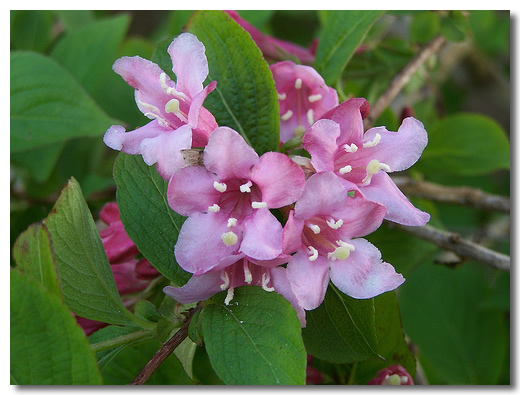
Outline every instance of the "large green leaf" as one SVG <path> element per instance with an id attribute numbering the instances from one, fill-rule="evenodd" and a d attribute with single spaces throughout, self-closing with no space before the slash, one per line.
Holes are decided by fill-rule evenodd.
<path id="1" fill-rule="evenodd" d="M 63 190 L 53 209 L 44 222 L 50 233 L 61 286 L 65 302 L 73 312 L 82 317 L 94 320 L 115 324 L 136 324 L 137 318 L 123 306 L 112 273 L 111 269 L 95 224 L 77 181 L 72 177 L 68 184 Z"/>
<path id="2" fill-rule="evenodd" d="M 331 362 L 340 363 L 349 363 L 378 357 L 375 323 L 374 303 L 373 299 L 357 300 L 344 295 L 331 284 L 328 289 L 323 302 L 317 309 L 306 312 L 307 325 L 303 332 L 303 337 L 307 351 L 315 357 Z"/>
<path id="3" fill-rule="evenodd" d="M 28 385 L 74 385 L 101 384 L 101 378 L 94 355 L 82 330 L 77 324 L 74 318 L 56 295 L 47 292 L 43 286 L 21 274 L 16 270 L 11 270 L 10 293 L 10 364 L 11 384 Z"/>
<path id="4" fill-rule="evenodd" d="M 278 97 L 271 72 L 259 49 L 248 34 L 223 11 L 197 11 L 188 23 L 188 30 L 197 36 L 200 41 L 205 45 L 209 66 L 209 81 L 217 80 L 217 86 L 214 92 L 208 96 L 204 104 L 212 113 L 220 126 L 228 126 L 240 133 L 249 144 L 260 154 L 269 151 L 276 151 L 279 143 L 279 110 Z"/>
<path id="5" fill-rule="evenodd" d="M 114 176 L 117 186 L 117 198 L 121 219 L 127 233 L 137 246 L 139 250 L 158 271 L 178 286 L 184 285 L 189 279 L 191 275 L 183 270 L 175 261 L 174 250 L 178 235 L 185 218 L 176 213 L 169 207 L 166 196 L 167 182 L 163 180 L 157 172 L 154 166 L 147 166 L 140 156 L 136 156 L 120 153 L 116 160 L 114 168 Z"/>
<path id="6" fill-rule="evenodd" d="M 12 52 L 10 60 L 10 146 L 12 152 L 16 152 L 60 142 L 76 137 L 93 136 L 101 136 L 111 124 L 117 123 L 105 114 L 88 95 L 72 75 L 54 60 L 39 54 L 31 52 Z"/>
<path id="7" fill-rule="evenodd" d="M 317 49 L 314 67 L 322 76 L 328 85 L 333 84 L 340 76 L 350 59 L 354 54 L 375 21 L 382 15 L 383 11 L 371 10 L 367 11 L 363 10 L 336 10 L 327 14 L 326 23 L 322 31 Z"/>
<path id="8" fill-rule="evenodd" d="M 207 306 L 202 312 L 202 326 L 206 349 L 215 372 L 226 384 L 249 385 L 284 385 L 305 384 L 306 354 L 301 336 L 300 324 L 295 312 L 289 303 L 277 293 L 267 293 L 261 287 L 246 286 L 235 289 L 233 299 L 227 306 L 224 302 L 225 293 L 220 293 L 215 296 L 215 303 Z"/>
<path id="9" fill-rule="evenodd" d="M 426 173 L 434 173 L 464 175 L 476 175 L 488 173 L 495 170 L 510 168 L 510 145 L 505 133 L 497 123 L 488 117 L 478 114 L 457 114 L 441 119 L 427 128 L 429 141 L 420 159 L 414 167 Z"/>

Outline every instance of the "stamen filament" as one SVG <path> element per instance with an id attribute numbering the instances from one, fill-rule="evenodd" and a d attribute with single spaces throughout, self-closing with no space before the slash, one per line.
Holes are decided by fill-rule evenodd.
<path id="1" fill-rule="evenodd" d="M 230 280 L 228 275 L 227 272 L 223 271 L 220 277 L 223 282 L 224 283 L 220 285 L 221 290 L 223 290 L 227 289 L 230 283 Z"/>
<path id="2" fill-rule="evenodd" d="M 269 292 L 273 292 L 275 289 L 272 287 L 268 287 L 267 284 L 269 283 L 270 279 L 270 275 L 267 273 L 263 273 L 262 278 L 262 287 L 265 291 Z"/>
<path id="3" fill-rule="evenodd" d="M 228 289 L 226 298 L 225 298 L 224 302 L 226 306 L 229 305 L 229 304 L 233 298 L 234 294 L 234 288 L 232 287 Z"/>
<path id="4" fill-rule="evenodd" d="M 244 280 L 247 284 L 251 284 L 252 280 L 252 274 L 249 268 L 248 262 L 245 258 L 243 261 L 244 262 L 243 266 L 244 272 Z"/>

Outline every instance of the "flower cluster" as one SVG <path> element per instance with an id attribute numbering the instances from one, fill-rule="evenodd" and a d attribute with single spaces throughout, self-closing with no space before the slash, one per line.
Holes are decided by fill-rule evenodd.
<path id="1" fill-rule="evenodd" d="M 354 98 L 339 104 L 337 94 L 312 67 L 284 61 L 270 65 L 280 104 L 281 143 L 299 136 L 308 157 L 291 157 L 279 152 L 267 152 L 260 156 L 249 146 L 238 132 L 224 125 L 217 125 L 213 116 L 203 105 L 204 98 L 215 88 L 216 81 L 203 88 L 203 82 L 209 73 L 204 45 L 191 33 L 183 33 L 173 41 L 168 50 L 177 79 L 175 84 L 157 65 L 138 57 L 118 59 L 113 68 L 136 90 L 137 105 L 152 122 L 128 133 L 120 126 L 112 126 L 106 133 L 104 140 L 109 147 L 131 154 L 140 154 L 148 165 L 156 164 L 159 174 L 168 182 L 167 199 L 171 208 L 187 218 L 181 229 L 175 249 L 176 260 L 183 269 L 194 275 L 184 287 L 165 287 L 164 292 L 180 303 L 198 302 L 224 290 L 228 291 L 225 303 L 232 301 L 235 287 L 246 285 L 260 286 L 268 292 L 275 291 L 285 297 L 297 311 L 301 324 L 305 327 L 305 311 L 320 306 L 330 280 L 345 294 L 358 299 L 370 298 L 398 287 L 405 281 L 389 263 L 383 262 L 379 250 L 363 237 L 375 231 L 385 219 L 406 225 L 419 226 L 429 221 L 429 215 L 415 208 L 396 186 L 388 173 L 406 169 L 417 161 L 427 143 L 427 134 L 421 122 L 413 118 L 406 118 L 397 132 L 392 132 L 383 127 L 376 127 L 364 132 L 363 119 L 368 114 L 369 106 L 365 99 Z M 203 147 L 201 160 L 189 165 L 184 162 L 181 150 Z"/>

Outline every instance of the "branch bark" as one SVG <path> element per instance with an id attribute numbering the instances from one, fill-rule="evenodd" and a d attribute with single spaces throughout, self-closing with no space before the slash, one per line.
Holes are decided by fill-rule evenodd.
<path id="1" fill-rule="evenodd" d="M 465 239 L 459 234 L 440 230 L 428 225 L 420 227 L 414 227 L 392 224 L 395 227 L 426 241 L 430 242 L 442 248 L 453 252 L 459 256 L 469 258 L 483 263 L 504 271 L 510 271 L 510 256 L 497 252 Z"/>
<path id="2" fill-rule="evenodd" d="M 392 177 L 397 186 L 407 195 L 417 196 L 444 203 L 475 207 L 475 208 L 502 212 L 508 214 L 510 213 L 510 199 L 499 195 L 489 194 L 479 189 L 467 187 L 448 187 L 424 181 L 419 181 L 404 177 Z"/>
<path id="3" fill-rule="evenodd" d="M 196 311 L 200 310 L 202 306 L 198 305 L 192 309 L 181 327 L 154 355 L 141 371 L 130 384 L 133 385 L 143 385 L 164 361 L 167 357 L 171 355 L 178 345 L 184 341 L 188 334 L 188 330 L 191 319 Z"/>
<path id="4" fill-rule="evenodd" d="M 413 75 L 431 56 L 440 51 L 446 42 L 446 39 L 442 36 L 437 36 L 414 57 L 410 62 L 392 81 L 390 85 L 384 93 L 379 98 L 371 108 L 370 114 L 364 121 L 365 130 L 373 126 L 375 121 L 390 104 L 403 88 Z"/>

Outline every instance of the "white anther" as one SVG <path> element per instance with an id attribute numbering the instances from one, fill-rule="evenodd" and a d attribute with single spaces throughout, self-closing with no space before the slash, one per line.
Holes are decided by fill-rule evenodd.
<path id="1" fill-rule="evenodd" d="M 307 120 L 310 126 L 311 125 L 314 123 L 313 109 L 309 109 L 307 112 Z"/>
<path id="2" fill-rule="evenodd" d="M 250 193 L 251 191 L 250 187 L 252 186 L 252 182 L 249 180 L 248 182 L 240 186 L 240 192 L 245 193 Z"/>
<path id="3" fill-rule="evenodd" d="M 308 252 L 311 256 L 308 257 L 309 261 L 315 261 L 318 257 L 318 250 L 311 246 L 308 246 Z"/>
<path id="4" fill-rule="evenodd" d="M 213 186 L 216 190 L 222 193 L 226 191 L 227 189 L 227 185 L 224 183 L 220 183 L 216 181 L 214 181 Z"/>
<path id="5" fill-rule="evenodd" d="M 248 261 L 244 259 L 243 261 L 244 263 L 243 267 L 244 271 L 244 280 L 247 284 L 251 284 L 252 280 L 252 274 L 249 268 Z"/>
<path id="6" fill-rule="evenodd" d="M 322 95 L 320 94 L 313 94 L 315 95 L 311 95 L 308 97 L 308 101 L 311 103 L 318 101 L 322 99 Z"/>
<path id="7" fill-rule="evenodd" d="M 297 78 L 295 82 L 295 88 L 297 89 L 301 89 L 302 85 L 302 80 L 299 78 Z"/>
<path id="8" fill-rule="evenodd" d="M 226 246 L 230 246 L 234 245 L 238 242 L 238 238 L 236 234 L 232 231 L 230 231 L 223 234 L 222 235 L 222 240 Z"/>
<path id="9" fill-rule="evenodd" d="M 344 174 L 348 173 L 352 171 L 352 166 L 348 165 L 345 166 L 339 169 L 339 173 L 343 175 Z"/>
<path id="10" fill-rule="evenodd" d="M 230 227 L 236 226 L 237 222 L 237 219 L 232 217 L 231 216 L 228 220 L 227 225 L 227 227 L 232 228 Z"/>
<path id="11" fill-rule="evenodd" d="M 378 133 L 377 132 L 372 141 L 367 142 L 363 143 L 363 148 L 367 148 L 374 147 L 379 143 L 381 139 L 381 135 Z"/>
<path id="12" fill-rule="evenodd" d="M 160 110 L 155 106 L 151 104 L 146 103 L 139 100 L 137 102 L 139 106 L 140 106 L 150 111 L 156 115 L 160 115 Z"/>
<path id="13" fill-rule="evenodd" d="M 344 220 L 340 219 L 337 221 L 331 218 L 331 219 L 326 221 L 328 226 L 333 229 L 338 229 L 343 225 L 343 221 Z"/>
<path id="14" fill-rule="evenodd" d="M 375 174 L 380 170 L 384 170 L 385 172 L 389 172 L 391 171 L 390 167 L 386 164 L 382 163 L 375 159 L 373 159 L 367 164 L 366 169 L 366 175 L 365 177 L 362 181 L 362 183 L 368 185 L 370 182 L 373 175 Z"/>
<path id="15" fill-rule="evenodd" d="M 295 128 L 294 128 L 293 132 L 295 136 L 299 136 L 304 134 L 306 130 L 305 129 L 302 125 L 300 125 Z"/>
<path id="16" fill-rule="evenodd" d="M 278 93 L 278 99 L 281 101 L 285 100 L 287 97 L 286 93 L 285 92 L 283 93 Z"/>
<path id="17" fill-rule="evenodd" d="M 172 113 L 177 114 L 179 111 L 179 100 L 175 99 L 172 99 L 168 101 L 165 106 L 165 112 L 168 113 Z"/>
<path id="18" fill-rule="evenodd" d="M 225 305 L 229 305 L 229 304 L 233 298 L 234 294 L 234 288 L 232 287 L 228 289 L 227 294 L 227 295 L 224 301 Z"/>
<path id="19" fill-rule="evenodd" d="M 166 82 L 166 73 L 162 72 L 159 78 L 161 86 L 164 92 L 170 95 L 173 95 L 185 100 L 188 98 L 184 93 L 178 91 L 173 87 L 168 86 Z"/>
<path id="20" fill-rule="evenodd" d="M 356 249 L 353 245 L 340 240 L 336 241 L 336 242 L 339 246 L 332 252 L 328 253 L 328 259 L 333 261 L 338 260 L 343 260 L 348 258 L 351 252 L 352 251 Z"/>
<path id="21" fill-rule="evenodd" d="M 309 228 L 316 234 L 319 234 L 321 230 L 319 226 L 315 224 L 311 224 L 310 226 L 309 224 Z"/>
<path id="22" fill-rule="evenodd" d="M 228 275 L 226 271 L 222 272 L 220 277 L 223 282 L 224 283 L 220 285 L 221 290 L 223 290 L 227 289 L 230 283 L 230 280 Z"/>
<path id="23" fill-rule="evenodd" d="M 288 121 L 293 115 L 293 111 L 291 110 L 289 110 L 281 116 L 281 120 L 286 121 Z"/>
<path id="24" fill-rule="evenodd" d="M 219 212 L 220 210 L 220 206 L 217 204 L 213 204 L 213 205 L 208 207 L 208 211 L 211 212 Z"/>
<path id="25" fill-rule="evenodd" d="M 358 149 L 357 145 L 353 143 L 349 144 L 351 145 L 345 144 L 344 148 L 345 152 L 349 153 L 353 153 L 357 151 Z"/>
<path id="26" fill-rule="evenodd" d="M 160 125 L 167 127 L 170 127 L 170 124 L 164 119 L 157 114 L 152 112 L 147 112 L 143 114 L 150 119 L 157 119 Z"/>
<path id="27" fill-rule="evenodd" d="M 265 291 L 270 292 L 274 291 L 275 289 L 272 287 L 268 287 L 267 284 L 269 283 L 270 279 L 270 275 L 265 273 L 263 273 L 262 278 L 262 287 Z"/>
<path id="28" fill-rule="evenodd" d="M 253 209 L 265 208 L 267 207 L 267 203 L 265 202 L 252 202 L 251 204 Z"/>

